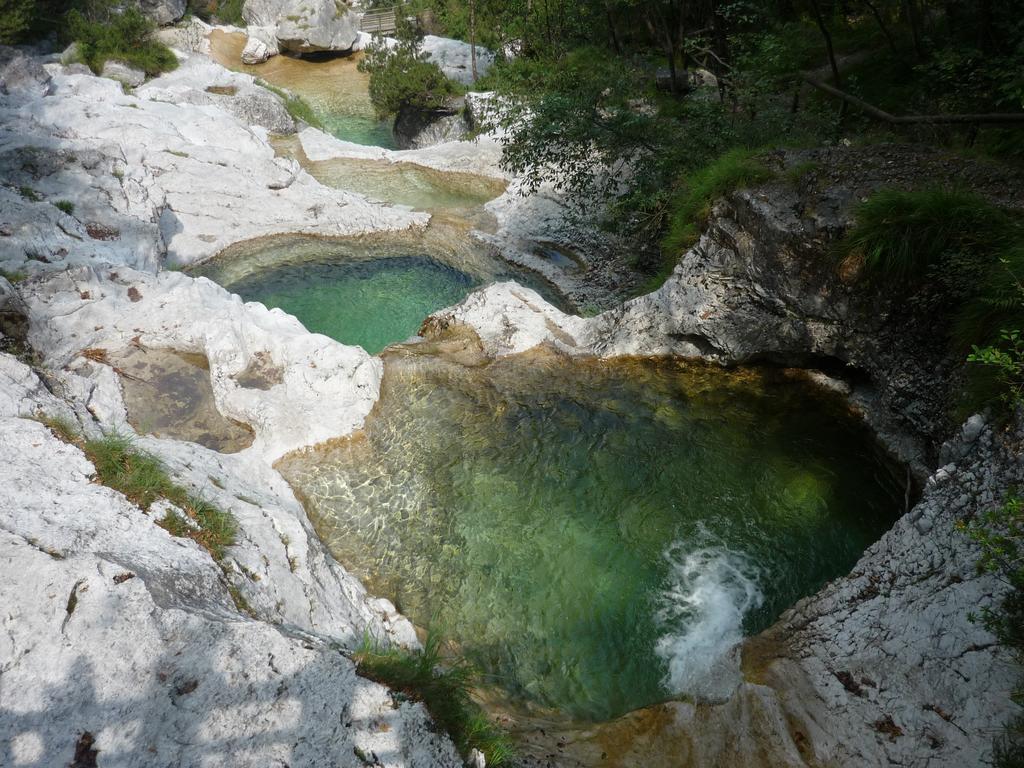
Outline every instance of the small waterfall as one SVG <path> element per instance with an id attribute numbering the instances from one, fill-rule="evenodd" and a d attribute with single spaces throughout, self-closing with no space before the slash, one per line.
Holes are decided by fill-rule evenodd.
<path id="1" fill-rule="evenodd" d="M 723 674 L 728 672 L 730 652 L 743 637 L 742 622 L 747 612 L 762 605 L 764 598 L 759 586 L 759 570 L 742 554 L 712 541 L 703 531 L 696 541 L 675 541 L 663 554 L 671 566 L 666 588 L 659 597 L 657 620 L 662 633 L 656 644 L 656 653 L 668 663 L 669 669 L 663 684 L 671 694 L 685 694 L 702 699 L 715 698 L 723 683 Z"/>

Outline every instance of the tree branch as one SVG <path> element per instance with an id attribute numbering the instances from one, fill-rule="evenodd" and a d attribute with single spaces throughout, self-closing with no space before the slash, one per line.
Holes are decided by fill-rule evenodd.
<path id="1" fill-rule="evenodd" d="M 802 79 L 815 88 L 858 108 L 867 114 L 879 120 L 892 124 L 979 124 L 1024 123 L 1024 113 L 953 114 L 896 116 L 884 111 L 854 96 L 813 78 L 805 74 Z"/>

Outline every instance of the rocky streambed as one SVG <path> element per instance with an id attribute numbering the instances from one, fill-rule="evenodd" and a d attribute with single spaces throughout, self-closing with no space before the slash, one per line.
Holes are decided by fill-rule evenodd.
<path id="1" fill-rule="evenodd" d="M 380 508 L 404 517 L 407 532 L 452 524 L 421 514 L 415 483 L 439 475 L 416 466 L 419 447 L 460 434 L 474 442 L 477 469 L 458 492 L 471 500 L 570 477 L 587 478 L 592 445 L 565 465 L 550 435 L 617 434 L 628 442 L 635 429 L 582 429 L 587 419 L 621 410 L 682 450 L 684 434 L 740 412 L 725 373 L 708 368 L 711 384 L 681 383 L 637 417 L 634 403 L 599 387 L 551 405 L 587 377 L 651 362 L 600 362 L 625 357 L 701 358 L 716 364 L 758 363 L 827 370 L 804 375 L 847 399 L 819 412 L 845 453 L 857 444 L 848 406 L 865 416 L 890 453 L 921 482 L 920 501 L 900 472 L 887 472 L 880 523 L 777 620 L 779 605 L 745 641 L 736 625 L 715 659 L 714 685 L 601 723 L 503 707 L 520 737 L 524 762 L 554 765 L 974 765 L 985 759 L 1014 681 L 1010 660 L 967 615 L 1000 595 L 999 583 L 975 572 L 972 546 L 953 524 L 998 502 L 1005 489 L 1021 480 L 1019 435 L 973 418 L 957 431 L 942 420 L 942 354 L 888 305 L 873 303 L 813 262 L 843 212 L 816 218 L 793 208 L 785 189 L 741 191 L 718 205 L 708 231 L 660 291 L 620 304 L 616 257 L 594 259 L 552 189 L 524 198 L 497 165 L 500 146 L 492 137 L 403 152 L 354 144 L 292 122 L 279 97 L 206 58 L 199 43 L 177 71 L 125 93 L 120 85 L 41 59 L 5 53 L 0 100 L 0 313 L 5 349 L 0 358 L 0 556 L 10 577 L 1 586 L 4 632 L 0 640 L 0 763 L 61 766 L 92 749 L 98 765 L 289 764 L 459 765 L 462 760 L 422 707 L 357 676 L 346 654 L 365 633 L 414 646 L 415 629 L 390 600 L 373 594 L 326 549 L 284 473 L 309 503 L 322 481 L 324 498 L 386 493 L 357 478 L 379 463 L 408 506 Z M 438 229 L 490 245 L 507 263 L 539 273 L 568 300 L 561 309 L 507 274 L 480 272 L 486 286 L 428 318 L 400 366 L 310 331 L 287 312 L 242 300 L 209 279 L 167 268 L 198 263 L 255 238 L 435 238 Z M 95 482 L 95 470 L 83 453 L 38 420 L 61 417 L 90 435 L 121 429 L 165 463 L 173 479 L 236 516 L 239 536 L 222 561 L 154 524 L 160 515 Z M 415 209 L 367 182 L 359 162 L 406 172 L 472 174 L 501 184 L 481 215 L 475 203 Z M 821 449 L 807 448 L 771 480 L 809 516 L 832 487 L 856 525 L 877 476 L 839 482 L 807 470 Z M 499 430 L 466 422 L 465 398 L 528 449 L 538 439 L 554 451 L 533 482 L 511 479 L 494 454 Z M 402 557 L 361 567 L 375 545 L 356 518 L 351 565 L 376 590 L 424 588 Z M 555 386 L 533 411 L 579 421 L 531 436 L 515 366 Z M 301 453 L 324 443 L 345 454 L 356 474 L 339 479 L 311 472 Z M 447 369 L 448 404 L 419 399 L 421 367 Z M 473 616 L 498 636 L 530 627 L 494 627 L 506 606 L 499 599 L 474 606 Z M 482 573 L 513 548 L 477 540 Z M 781 415 L 768 394 L 749 436 Z M 181 410 L 181 420 L 146 407 L 147 387 L 156 403 Z M 588 318 L 564 311 L 588 303 L 609 310 Z M 627 446 L 607 446 L 609 461 L 641 455 Z M 330 516 L 314 514 L 321 536 L 331 542 Z M 618 714 L 650 699 L 601 710 L 597 720 Z M 482 265 L 480 252 L 443 256 Z M 455 580 L 464 564 L 449 551 L 450 575 Z M 625 379 L 642 400 L 656 390 Z M 425 407 L 426 419 L 387 406 Z M 605 545 L 595 563 L 624 553 Z M 643 520 L 622 530 L 651 534 Z M 270 136 L 297 131 L 289 145 Z M 765 471 L 764 453 L 746 465 Z"/>

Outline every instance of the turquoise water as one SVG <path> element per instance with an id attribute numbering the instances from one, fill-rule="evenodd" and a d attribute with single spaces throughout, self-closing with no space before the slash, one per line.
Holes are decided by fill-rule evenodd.
<path id="1" fill-rule="evenodd" d="M 325 131 L 342 140 L 364 145 L 384 147 L 390 149 L 397 149 L 390 121 L 380 121 L 368 115 L 338 113 L 332 103 L 310 97 L 310 104 L 323 126 Z"/>
<path id="2" fill-rule="evenodd" d="M 209 34 L 212 57 L 225 67 L 247 73 L 300 96 L 307 102 L 326 131 L 343 140 L 361 144 L 396 148 L 390 121 L 381 121 L 376 118 L 368 93 L 369 76 L 358 71 L 358 64 L 363 54 L 341 56 L 320 60 L 283 55 L 275 56 L 260 65 L 246 65 L 241 63 L 240 56 L 246 40 L 245 35 L 216 29 Z"/>
<path id="3" fill-rule="evenodd" d="M 251 276 L 231 285 L 229 289 L 250 301 L 258 301 L 269 307 L 279 307 L 296 316 L 309 331 L 327 335 L 344 343 L 361 346 L 371 354 L 376 354 L 388 345 L 414 336 L 425 318 L 434 311 L 461 301 L 473 287 L 472 277 L 421 255 L 370 260 L 310 262 L 280 266 Z"/>
<path id="4" fill-rule="evenodd" d="M 235 244 L 213 260 L 190 270 L 191 274 L 208 277 L 244 299 L 279 308 L 298 318 L 309 331 L 325 334 L 345 344 L 359 345 L 374 355 L 389 345 L 413 337 L 429 314 L 462 301 L 474 288 L 493 281 L 512 279 L 539 291 L 547 300 L 566 309 L 564 301 L 550 286 L 528 273 L 516 272 L 458 229 L 433 225 L 424 232 L 403 232 L 351 238 L 322 238 L 300 235 L 278 236 Z"/>
<path id="5" fill-rule="evenodd" d="M 421 626 L 437 626 L 485 671 L 485 679 L 516 706 L 561 712 L 582 720 L 604 720 L 675 695 L 705 696 L 730 664 L 727 651 L 744 636 L 769 626 L 787 606 L 849 570 L 862 552 L 888 528 L 902 508 L 902 489 L 867 431 L 835 400 L 775 370 L 734 371 L 662 361 L 571 361 L 546 352 L 465 367 L 413 349 L 388 352 L 382 398 L 361 435 L 285 458 L 278 467 L 303 499 L 321 536 L 342 563 Z"/>

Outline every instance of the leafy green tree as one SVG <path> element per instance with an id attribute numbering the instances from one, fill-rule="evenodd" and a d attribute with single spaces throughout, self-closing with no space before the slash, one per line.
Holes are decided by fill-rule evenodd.
<path id="1" fill-rule="evenodd" d="M 0 0 L 0 44 L 14 44 L 20 42 L 31 24 L 35 7 L 35 0 Z"/>
<path id="2" fill-rule="evenodd" d="M 411 24 L 403 19 L 399 26 L 397 43 L 391 44 L 382 39 L 375 40 L 366 50 L 366 55 L 358 64 L 359 71 L 370 73 L 369 91 L 370 99 L 379 118 L 384 119 L 396 115 L 404 108 L 427 111 L 440 109 L 446 106 L 458 91 L 456 84 L 449 80 L 435 63 L 427 61 L 421 50 L 422 35 L 415 24 Z"/>

